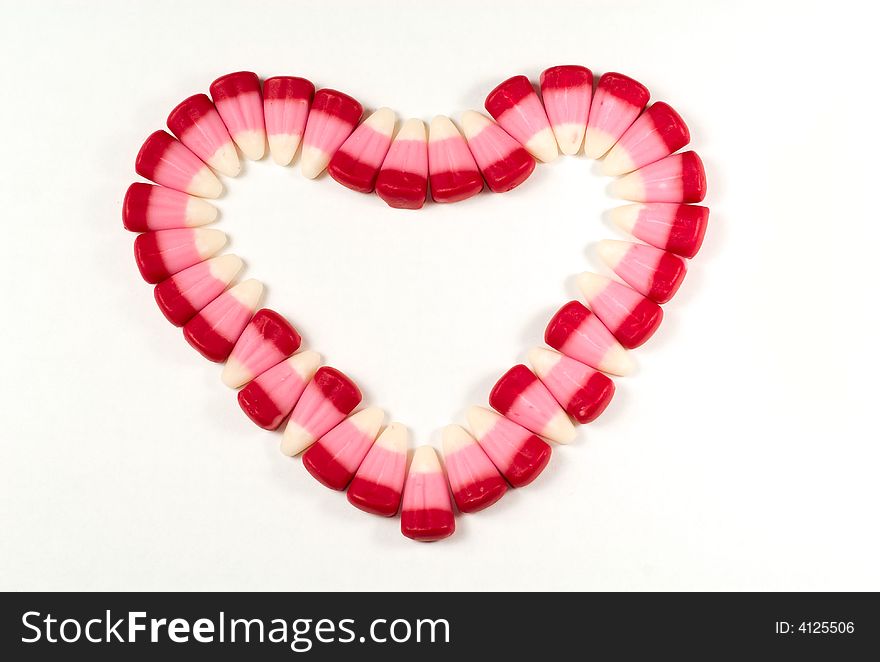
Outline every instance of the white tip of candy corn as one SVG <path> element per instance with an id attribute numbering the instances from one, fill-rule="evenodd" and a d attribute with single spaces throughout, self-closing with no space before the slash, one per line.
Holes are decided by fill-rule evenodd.
<path id="1" fill-rule="evenodd" d="M 486 128 L 492 124 L 492 121 L 484 115 L 475 111 L 467 110 L 462 113 L 460 120 L 461 127 L 466 139 L 470 141 Z"/>
<path id="2" fill-rule="evenodd" d="M 559 150 L 555 136 L 551 128 L 547 127 L 534 135 L 524 146 L 529 153 L 537 159 L 544 163 L 550 162 L 556 159 L 559 155 Z"/>
<path id="3" fill-rule="evenodd" d="M 610 192 L 613 197 L 626 200 L 642 200 L 645 196 L 645 188 L 644 183 L 639 171 L 636 171 L 614 181 L 610 188 Z"/>
<path id="4" fill-rule="evenodd" d="M 202 198 L 218 198 L 221 194 L 223 190 L 223 186 L 211 169 L 207 167 L 202 167 L 192 179 L 188 187 L 187 192 Z"/>
<path id="5" fill-rule="evenodd" d="M 314 179 L 324 171 L 329 163 L 331 156 L 319 148 L 305 145 L 304 144 L 300 161 L 302 174 L 309 179 Z"/>
<path id="6" fill-rule="evenodd" d="M 184 214 L 186 225 L 190 227 L 194 227 L 212 223 L 217 219 L 218 213 L 218 209 L 213 205 L 199 198 L 190 196 L 186 203 L 186 206 Z"/>
<path id="7" fill-rule="evenodd" d="M 241 258 L 233 254 L 226 254 L 210 259 L 208 262 L 210 270 L 212 276 L 219 281 L 227 283 L 231 282 L 243 267 L 243 262 Z"/>
<path id="8" fill-rule="evenodd" d="M 371 406 L 353 414 L 347 420 L 360 430 L 363 434 L 371 439 L 375 439 L 384 420 L 385 416 L 385 412 L 380 408 L 375 406 Z"/>
<path id="9" fill-rule="evenodd" d="M 257 161 L 263 158 L 265 151 L 265 146 L 266 138 L 264 132 L 249 130 L 240 132 L 235 135 L 235 141 L 242 152 L 247 159 Z"/>
<path id="10" fill-rule="evenodd" d="M 288 365 L 305 381 L 310 380 L 321 364 L 321 354 L 311 350 L 306 350 L 293 355 L 287 359 Z"/>
<path id="11" fill-rule="evenodd" d="M 576 277 L 577 285 L 584 295 L 588 304 L 597 297 L 600 293 L 606 289 L 611 280 L 609 278 L 590 272 L 583 272 Z"/>
<path id="12" fill-rule="evenodd" d="M 568 415 L 561 409 L 545 424 L 541 432 L 542 436 L 561 444 L 567 444 L 574 440 L 577 434 L 577 431 Z"/>
<path id="13" fill-rule="evenodd" d="M 619 376 L 626 376 L 631 375 L 635 368 L 635 364 L 629 352 L 616 342 L 606 352 L 599 364 L 598 369 L 604 372 Z"/>
<path id="14" fill-rule="evenodd" d="M 243 306 L 253 311 L 257 308 L 262 297 L 264 287 L 262 283 L 255 279 L 248 279 L 236 285 L 227 291 L 232 296 Z"/>
<path id="15" fill-rule="evenodd" d="M 585 134 L 585 142 L 584 153 L 587 158 L 594 159 L 599 159 L 609 151 L 614 145 L 616 141 L 615 137 L 599 129 L 588 127 Z"/>
<path id="16" fill-rule="evenodd" d="M 236 177 L 241 172 L 241 164 L 234 146 L 232 142 L 227 142 L 219 148 L 208 160 L 208 165 L 222 174 L 232 177 Z"/>
<path id="17" fill-rule="evenodd" d="M 467 411 L 466 416 L 473 436 L 479 439 L 486 435 L 500 418 L 500 414 L 494 412 L 479 406 L 472 406 Z"/>
<path id="18" fill-rule="evenodd" d="M 632 171 L 636 169 L 636 165 L 625 150 L 619 149 L 615 146 L 607 153 L 606 157 L 602 160 L 600 168 L 601 174 L 607 176 L 618 176 Z"/>
<path id="19" fill-rule="evenodd" d="M 393 133 L 396 120 L 396 115 L 394 111 L 387 107 L 380 107 L 364 120 L 363 124 L 369 127 L 375 131 L 390 137 Z"/>
<path id="20" fill-rule="evenodd" d="M 227 235 L 220 230 L 199 228 L 194 230 L 193 234 L 195 248 L 199 256 L 204 259 L 216 254 L 227 242 Z"/>
<path id="21" fill-rule="evenodd" d="M 436 451 L 432 446 L 423 445 L 417 448 L 414 453 L 410 468 L 410 473 L 440 473 L 442 470 Z"/>
<path id="22" fill-rule="evenodd" d="M 427 138 L 425 124 L 421 119 L 415 118 L 409 118 L 403 124 L 394 139 L 398 141 L 413 140 L 415 141 L 426 142 Z"/>
<path id="23" fill-rule="evenodd" d="M 644 205 L 636 203 L 620 206 L 612 210 L 610 214 L 611 221 L 619 228 L 625 232 L 631 234 L 637 222 Z"/>
<path id="24" fill-rule="evenodd" d="M 597 252 L 600 257 L 613 271 L 624 257 L 632 244 L 624 241 L 616 240 L 601 240 L 597 247 Z"/>
<path id="25" fill-rule="evenodd" d="M 430 124 L 429 139 L 432 142 L 438 142 L 446 139 L 460 137 L 460 134 L 450 118 L 442 115 L 438 115 L 433 118 Z"/>
<path id="26" fill-rule="evenodd" d="M 574 123 L 566 123 L 552 127 L 561 153 L 567 155 L 573 155 L 577 154 L 583 142 L 585 130 L 584 126 Z"/>
<path id="27" fill-rule="evenodd" d="M 465 429 L 458 425 L 448 425 L 442 431 L 442 446 L 444 455 L 448 456 L 472 444 L 477 443 L 474 439 Z"/>
<path id="28" fill-rule="evenodd" d="M 292 457 L 297 455 L 307 449 L 315 440 L 311 432 L 310 432 L 291 420 L 285 428 L 282 439 L 280 449 L 283 454 Z"/>
<path id="29" fill-rule="evenodd" d="M 274 162 L 279 165 L 286 166 L 292 161 L 301 141 L 301 135 L 297 134 L 269 134 L 268 139 L 270 153 Z"/>
<path id="30" fill-rule="evenodd" d="M 562 356 L 559 353 L 542 347 L 535 347 L 528 352 L 528 360 L 538 377 L 543 380 L 552 370 L 557 364 Z"/>
<path id="31" fill-rule="evenodd" d="M 408 435 L 407 428 L 402 424 L 398 422 L 391 422 L 385 429 L 378 438 L 375 443 L 388 451 L 405 454 L 407 450 L 408 442 Z"/>

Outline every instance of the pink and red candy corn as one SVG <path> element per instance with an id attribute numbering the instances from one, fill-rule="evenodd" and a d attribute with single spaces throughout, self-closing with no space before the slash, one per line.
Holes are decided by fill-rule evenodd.
<path id="1" fill-rule="evenodd" d="M 687 267 L 685 260 L 674 254 L 646 245 L 614 240 L 604 240 L 598 244 L 599 255 L 608 266 L 623 280 L 635 290 L 657 303 L 665 303 L 671 299 L 677 291 L 686 273 Z"/>
<path id="2" fill-rule="evenodd" d="M 239 174 L 241 166 L 235 146 L 224 123 L 210 99 L 205 94 L 197 94 L 186 99 L 173 109 L 169 115 L 166 122 L 169 129 L 180 141 L 205 163 L 218 172 L 233 177 Z"/>
<path id="3" fill-rule="evenodd" d="M 183 330 L 184 336 L 191 346 L 207 359 L 218 363 L 226 360 L 254 313 L 262 296 L 263 286 L 259 281 L 248 279 L 221 294 L 184 325 Z"/>
<path id="4" fill-rule="evenodd" d="M 627 130 L 616 144 L 607 154 L 602 163 L 602 173 L 609 176 L 622 175 L 659 160 L 679 150 L 690 142 L 690 136 L 688 128 L 678 113 L 670 106 L 663 102 L 657 102 L 641 115 Z"/>
<path id="5" fill-rule="evenodd" d="M 442 440 L 446 471 L 453 497 L 459 510 L 464 513 L 471 513 L 487 508 L 499 500 L 507 490 L 507 484 L 495 466 L 473 437 L 460 426 L 450 425 L 443 429 Z"/>
<path id="6" fill-rule="evenodd" d="M 494 409 L 512 421 L 541 436 L 559 443 L 569 443 L 576 436 L 576 431 L 570 419 L 545 386 L 525 365 L 519 364 L 510 369 L 498 380 L 490 393 L 489 402 Z"/>
<path id="7" fill-rule="evenodd" d="M 637 118 L 648 102 L 650 93 L 643 85 L 628 77 L 617 73 L 605 73 L 600 78 L 592 101 L 585 139 L 585 156 L 594 159 L 598 159 L 608 152 Z"/>
<path id="8" fill-rule="evenodd" d="M 237 256 L 228 254 L 209 259 L 192 266 L 159 283 L 154 289 L 154 297 L 161 311 L 170 322 L 176 326 L 182 326 L 224 291 L 243 267 L 241 259 Z"/>
<path id="9" fill-rule="evenodd" d="M 630 356 L 602 323 L 600 319 L 578 301 L 571 301 L 563 306 L 550 321 L 545 331 L 545 342 L 553 348 L 574 359 L 604 372 L 623 376 L 630 373 L 634 366 Z"/>
<path id="10" fill-rule="evenodd" d="M 428 149 L 428 157 L 429 175 L 432 199 L 438 203 L 449 203 L 464 200 L 481 192 L 483 188 L 483 180 L 476 163 L 464 139 L 450 119 L 444 116 L 435 116 L 431 122 Z"/>
<path id="11" fill-rule="evenodd" d="M 286 166 L 291 162 L 300 144 L 308 118 L 309 110 L 315 91 L 314 85 L 303 77 L 279 76 L 266 79 L 263 84 L 263 106 L 266 130 L 270 152 L 273 159 L 277 164 Z"/>
<path id="12" fill-rule="evenodd" d="M 523 183 L 531 174 L 535 167 L 535 160 L 522 146 L 493 121 L 483 115 L 473 111 L 465 111 L 461 118 L 462 128 L 469 148 L 489 189 L 497 194 L 508 191 Z"/>
<path id="13" fill-rule="evenodd" d="M 236 343 L 223 369 L 222 378 L 223 383 L 232 388 L 237 388 L 245 384 L 293 354 L 301 346 L 301 337 L 294 327 L 278 313 L 270 309 L 261 309 L 254 315 Z"/>
<path id="14" fill-rule="evenodd" d="M 210 87 L 210 92 L 218 112 L 232 138 L 241 150 L 245 157 L 251 160 L 260 160 L 265 154 L 266 135 L 260 80 L 254 72 L 241 71 L 225 75 L 215 80 Z"/>
<path id="15" fill-rule="evenodd" d="M 602 373 L 580 362 L 557 352 L 543 348 L 535 348 L 529 352 L 529 361 L 538 377 L 570 416 L 582 424 L 595 420 L 606 408 L 612 399 L 615 389 L 612 380 Z"/>
<path id="16" fill-rule="evenodd" d="M 345 374 L 331 367 L 324 366 L 319 368 L 294 407 L 285 429 L 280 448 L 284 454 L 291 456 L 301 453 L 340 422 L 358 405 L 362 397 L 360 390 Z"/>
<path id="17" fill-rule="evenodd" d="M 541 75 L 540 82 L 543 104 L 559 148 L 563 154 L 572 155 L 578 152 L 583 142 L 591 104 L 593 80 L 593 73 L 585 67 L 574 65 L 562 65 L 547 69 Z"/>
<path id="18" fill-rule="evenodd" d="M 400 508 L 401 496 L 406 475 L 407 445 L 407 429 L 399 423 L 391 423 L 382 433 L 370 449 L 351 482 L 347 492 L 347 499 L 353 505 L 363 511 L 383 516 L 390 517 L 396 514 Z"/>
<path id="19" fill-rule="evenodd" d="M 510 78 L 500 84 L 488 94 L 484 104 L 486 109 L 504 130 L 524 147 L 535 158 L 545 163 L 555 160 L 558 155 L 558 147 L 544 108 L 528 78 L 521 74 Z"/>
<path id="20" fill-rule="evenodd" d="M 368 193 L 373 191 L 380 168 L 390 146 L 396 120 L 394 112 L 388 108 L 380 108 L 362 122 L 332 156 L 328 166 L 328 173 L 339 183 L 358 192 Z"/>
<path id="21" fill-rule="evenodd" d="M 166 187 L 196 196 L 208 198 L 216 198 L 222 193 L 222 185 L 210 168 L 188 149 L 166 132 L 159 130 L 150 135 L 143 144 L 136 158 L 135 166 L 136 172 L 147 179 Z"/>
<path id="22" fill-rule="evenodd" d="M 510 420 L 490 410 L 480 407 L 471 407 L 466 414 L 471 431 L 482 449 L 505 478 L 514 487 L 522 487 L 532 482 L 544 469 L 548 463 L 552 452 L 550 446 L 534 434 Z"/>
<path id="23" fill-rule="evenodd" d="M 707 226 L 709 209 L 703 206 L 672 203 L 647 203 L 625 205 L 612 210 L 612 219 L 620 228 L 651 245 L 687 258 L 693 258 L 701 247 Z"/>
<path id="24" fill-rule="evenodd" d="M 203 200 L 166 187 L 139 182 L 130 185 L 124 198 L 122 212 L 124 226 L 127 230 L 138 232 L 195 227 L 213 222 L 217 216 L 217 208 Z"/>
<path id="25" fill-rule="evenodd" d="M 250 419 L 260 427 L 269 430 L 276 430 L 292 410 L 320 365 L 320 356 L 311 350 L 296 354 L 266 371 L 250 382 L 238 394 L 238 401 L 241 408 Z"/>
<path id="26" fill-rule="evenodd" d="M 344 490 L 351 481 L 375 441 L 384 417 L 384 411 L 375 407 L 370 407 L 353 414 L 337 425 L 306 450 L 302 458 L 303 464 L 310 474 L 325 486 L 335 490 Z"/>
<path id="27" fill-rule="evenodd" d="M 361 104 L 351 97 L 334 89 L 320 89 L 315 95 L 310 110 L 302 142 L 301 169 L 304 176 L 313 179 L 322 173 L 328 165 L 332 157 L 353 131 L 363 112 Z"/>
<path id="28" fill-rule="evenodd" d="M 454 516 L 448 485 L 435 450 L 430 446 L 421 446 L 415 451 L 404 486 L 401 516 L 401 531 L 404 536 L 417 541 L 428 542 L 440 540 L 453 534 L 455 530 Z"/>
<path id="29" fill-rule="evenodd" d="M 679 154 L 673 154 L 633 172 L 613 182 L 610 192 L 616 197 L 637 202 L 693 203 L 702 201 L 706 193 L 706 178 L 702 161 L 695 152 L 689 151 Z"/>
<path id="30" fill-rule="evenodd" d="M 590 308 L 624 348 L 631 349 L 640 346 L 650 338 L 659 326 L 663 318 L 663 312 L 659 305 L 631 288 L 605 277 L 585 271 L 577 277 L 577 282 Z"/>
<path id="31" fill-rule="evenodd" d="M 216 254 L 226 244 L 226 235 L 220 230 L 196 228 L 151 231 L 138 235 L 134 243 L 135 261 L 142 276 L 148 283 L 157 283 Z"/>
<path id="32" fill-rule="evenodd" d="M 428 151 L 425 124 L 419 119 L 409 119 L 402 126 L 391 145 L 383 162 L 376 181 L 376 194 L 391 207 L 406 209 L 418 209 L 423 206 L 427 196 L 428 180 Z"/>

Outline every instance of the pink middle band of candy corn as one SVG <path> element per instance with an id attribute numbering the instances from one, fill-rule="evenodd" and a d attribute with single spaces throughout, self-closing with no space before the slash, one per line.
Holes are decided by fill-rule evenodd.
<path id="1" fill-rule="evenodd" d="M 234 143 L 228 132 L 226 127 L 211 100 L 205 94 L 197 94 L 186 99 L 176 106 L 169 115 L 166 123 L 170 131 L 188 148 L 204 162 L 217 171 L 233 177 L 239 174 L 241 167 Z"/>
<path id="2" fill-rule="evenodd" d="M 553 348 L 574 359 L 604 372 L 623 376 L 629 374 L 635 368 L 631 358 L 597 316 L 578 301 L 570 301 L 559 309 L 547 325 L 545 332 L 545 342 Z"/>
<path id="3" fill-rule="evenodd" d="M 226 244 L 226 235 L 220 230 L 196 228 L 151 231 L 138 235 L 134 243 L 134 253 L 137 266 L 144 280 L 150 283 L 157 283 L 216 254 Z"/>
<path id="4" fill-rule="evenodd" d="M 535 167 L 535 160 L 525 149 L 492 120 L 474 111 L 467 111 L 462 114 L 462 127 L 469 148 L 489 189 L 496 193 L 507 192 L 524 182 L 531 174 Z"/>
<path id="5" fill-rule="evenodd" d="M 543 348 L 535 348 L 529 352 L 529 360 L 535 372 L 554 397 L 575 420 L 582 424 L 588 423 L 596 419 L 606 409 L 612 398 L 615 390 L 614 382 L 602 373 L 561 353 Z"/>
<path id="6" fill-rule="evenodd" d="M 336 490 L 344 490 L 349 484 L 375 441 L 384 417 L 384 412 L 376 407 L 370 407 L 353 414 L 333 428 L 304 452 L 302 459 L 304 466 L 314 478 L 329 488 Z"/>
<path id="7" fill-rule="evenodd" d="M 229 254 L 212 258 L 183 270 L 158 284 L 154 289 L 154 297 L 161 311 L 170 322 L 176 326 L 182 326 L 224 291 L 243 267 L 241 259 L 234 255 Z"/>
<path id="8" fill-rule="evenodd" d="M 261 87 L 259 78 L 254 72 L 242 71 L 225 75 L 215 80 L 210 87 L 210 92 L 217 110 L 233 140 L 245 156 L 251 160 L 260 160 L 265 154 L 266 135 Z"/>
<path id="9" fill-rule="evenodd" d="M 383 516 L 390 517 L 396 514 L 400 507 L 401 497 L 406 474 L 407 446 L 407 433 L 405 427 L 398 423 L 391 423 L 380 435 L 369 451 L 358 469 L 347 490 L 347 499 L 353 505 L 363 511 Z"/>
<path id="10" fill-rule="evenodd" d="M 276 430 L 292 410 L 320 365 L 320 356 L 312 351 L 304 351 L 293 356 L 264 372 L 238 392 L 238 401 L 241 408 L 248 417 L 262 429 Z"/>
<path id="11" fill-rule="evenodd" d="M 263 291 L 262 283 L 253 279 L 249 279 L 229 289 L 215 299 L 184 325 L 183 330 L 184 336 L 188 343 L 208 360 L 219 363 L 227 359 L 237 341 L 256 310 Z"/>
<path id="12" fill-rule="evenodd" d="M 461 201 L 480 193 L 483 188 L 483 180 L 475 160 L 463 137 L 449 118 L 444 116 L 436 116 L 432 121 L 430 126 L 428 150 L 428 161 L 430 184 L 432 199 L 438 203 L 448 203 Z"/>
<path id="13" fill-rule="evenodd" d="M 507 492 L 507 483 L 495 466 L 473 437 L 460 426 L 450 425 L 445 428 L 442 435 L 443 449 L 446 471 L 453 497 L 459 510 L 464 513 L 470 513 L 485 509 L 499 500 Z"/>
<path id="14" fill-rule="evenodd" d="M 651 337 L 662 322 L 663 312 L 658 304 L 629 287 L 605 277 L 585 271 L 577 277 L 577 282 L 590 308 L 606 327 L 625 348 L 632 349 L 641 345 Z"/>
<path id="15" fill-rule="evenodd" d="M 455 521 L 449 489 L 446 479 L 435 450 L 430 446 L 421 446 L 415 451 L 404 486 L 401 513 L 401 531 L 404 536 L 417 541 L 431 542 L 443 539 L 453 534 L 455 530 Z"/>
<path id="16" fill-rule="evenodd" d="M 522 487 L 532 482 L 544 469 L 549 462 L 552 451 L 549 445 L 536 435 L 501 415 L 481 407 L 471 407 L 467 413 L 468 424 L 473 435 L 490 460 L 513 487 Z"/>
<path id="17" fill-rule="evenodd" d="M 571 421 L 544 384 L 525 365 L 519 364 L 507 371 L 496 383 L 490 393 L 489 402 L 496 411 L 525 428 L 539 435 L 560 443 L 568 443 L 574 439 L 576 431 Z"/>
<path id="18" fill-rule="evenodd" d="M 265 124 L 270 152 L 274 161 L 281 165 L 288 165 L 292 160 L 300 144 L 308 118 L 309 110 L 315 91 L 314 85 L 304 78 L 288 76 L 277 76 L 265 80 L 263 84 L 263 105 Z"/>
<path id="19" fill-rule="evenodd" d="M 138 174 L 158 184 L 195 196 L 209 198 L 218 198 L 222 191 L 222 185 L 210 168 L 201 161 L 196 155 L 166 132 L 159 130 L 150 135 L 139 150 L 135 163 L 135 169 Z"/>
<path id="20" fill-rule="evenodd" d="M 426 132 L 424 123 L 418 119 L 410 119 L 404 123 L 391 145 L 383 162 L 376 181 L 376 194 L 391 207 L 407 209 L 418 209 L 423 206 L 427 196 L 428 180 L 428 157 Z"/>
<path id="21" fill-rule="evenodd" d="M 701 247 L 707 227 L 709 213 L 709 209 L 703 206 L 674 203 L 645 203 L 620 206 L 612 211 L 612 220 L 620 228 L 654 247 L 688 258 L 694 257 Z"/>
<path id="22" fill-rule="evenodd" d="M 353 131 L 363 112 L 363 108 L 359 102 L 344 93 L 326 88 L 317 91 L 312 102 L 302 142 L 301 168 L 304 176 L 313 179 L 324 171 L 335 153 Z"/>
<path id="23" fill-rule="evenodd" d="M 558 157 L 558 147 L 544 108 L 528 78 L 519 75 L 510 78 L 500 84 L 489 93 L 485 101 L 485 108 L 496 120 L 502 128 L 524 147 L 535 158 L 543 162 L 549 162 Z"/>
<path id="24" fill-rule="evenodd" d="M 549 68 L 542 73 L 540 80 L 542 101 L 560 150 L 563 154 L 572 155 L 578 152 L 583 141 L 589 114 L 592 96 L 593 73 L 585 67 L 574 65 L 562 65 Z"/>
<path id="25" fill-rule="evenodd" d="M 663 102 L 656 102 L 630 126 L 617 143 L 607 154 L 602 163 L 602 173 L 609 176 L 622 175 L 659 160 L 675 152 L 689 143 L 690 137 L 688 128 L 678 113 L 670 106 Z"/>
<path id="26" fill-rule="evenodd" d="M 217 208 L 203 200 L 173 189 L 141 182 L 137 182 L 130 185 L 124 198 L 122 210 L 123 224 L 128 231 L 139 232 L 196 227 L 213 222 L 217 217 Z"/>
<path id="27" fill-rule="evenodd" d="M 604 240 L 598 244 L 598 252 L 603 261 L 625 282 L 638 292 L 659 304 L 668 302 L 678 290 L 686 274 L 687 264 L 681 257 L 648 245 L 612 240 Z"/>
<path id="28" fill-rule="evenodd" d="M 301 346 L 301 337 L 294 327 L 280 314 L 270 309 L 261 309 L 254 315 L 236 343 L 224 367 L 221 380 L 230 388 L 238 388 L 293 354 Z"/>

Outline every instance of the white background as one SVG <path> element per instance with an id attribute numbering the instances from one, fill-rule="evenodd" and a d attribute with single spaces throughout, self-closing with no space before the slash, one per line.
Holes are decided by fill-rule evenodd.
<path id="1" fill-rule="evenodd" d="M 860 3 L 586 2 L 566 3 L 388 2 L 16 3 L 2 0 L 0 204 L 3 290 L 0 491 L 0 589 L 878 589 L 877 299 L 877 99 L 875 39 Z M 708 169 L 712 215 L 707 240 L 655 339 L 637 351 L 638 374 L 620 381 L 613 406 L 569 447 L 558 447 L 544 476 L 482 514 L 459 518 L 457 535 L 442 544 L 419 545 L 400 537 L 398 521 L 365 516 L 277 451 L 278 436 L 257 429 L 242 415 L 214 365 L 203 361 L 163 319 L 132 262 L 132 236 L 120 226 L 120 205 L 139 145 L 176 103 L 230 70 L 299 75 L 353 94 L 369 108 L 387 104 L 407 118 L 481 107 L 485 94 L 503 78 L 566 62 L 634 75 L 684 115 Z M 484 400 L 493 380 L 538 341 L 550 313 L 575 293 L 572 275 L 599 266 L 593 251 L 598 239 L 617 236 L 602 214 L 614 205 L 592 163 L 570 158 L 542 167 L 516 192 L 413 213 L 394 210 L 323 178 L 315 183 L 266 159 L 229 184 L 218 226 L 268 290 L 266 303 L 294 319 L 309 345 L 355 378 L 371 401 L 411 428 L 415 443 L 436 443 L 436 430 Z"/>

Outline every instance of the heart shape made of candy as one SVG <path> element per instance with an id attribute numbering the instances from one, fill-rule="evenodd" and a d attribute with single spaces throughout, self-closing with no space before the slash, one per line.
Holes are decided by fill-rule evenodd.
<path id="1" fill-rule="evenodd" d="M 363 511 L 389 517 L 399 514 L 402 534 L 417 541 L 443 540 L 455 531 L 455 514 L 479 511 L 535 479 L 549 463 L 553 444 L 568 444 L 576 435 L 575 425 L 588 423 L 604 412 L 616 389 L 609 375 L 624 376 L 633 369 L 629 351 L 647 342 L 662 321 L 662 305 L 674 296 L 703 240 L 709 212 L 703 205 L 707 179 L 698 154 L 682 150 L 690 141 L 689 129 L 677 112 L 663 101 L 648 106 L 649 92 L 641 83 L 619 73 L 605 73 L 596 81 L 587 67 L 563 64 L 543 71 L 537 89 L 525 75 L 511 76 L 486 96 L 485 115 L 469 109 L 460 115 L 459 126 L 446 116 L 433 117 L 428 129 L 420 118 L 397 124 L 394 111 L 381 107 L 362 120 L 363 106 L 350 96 L 299 77 L 278 76 L 262 80 L 253 72 L 236 72 L 216 79 L 205 94 L 190 96 L 169 112 L 167 128 L 150 134 L 136 157 L 135 171 L 153 183 L 133 182 L 123 198 L 123 227 L 138 234 L 134 242 L 135 259 L 163 314 L 206 359 L 223 364 L 222 381 L 236 391 L 240 409 L 260 428 L 283 431 L 280 446 L 285 456 L 301 455 L 304 467 L 324 486 L 347 493 L 348 502 Z M 267 146 L 274 162 L 287 167 L 298 153 L 301 173 L 313 179 L 325 171 L 341 185 L 365 194 L 376 193 L 389 207 L 416 210 L 429 201 L 448 205 L 484 192 L 505 193 L 526 181 L 537 166 L 565 154 L 601 159 L 601 173 L 616 177 L 611 193 L 631 202 L 612 211 L 614 223 L 640 242 L 608 240 L 599 243 L 599 255 L 621 281 L 585 271 L 576 278 L 584 300 L 563 304 L 546 325 L 544 346 L 528 351 L 529 367 L 518 363 L 499 378 L 488 396 L 489 408 L 474 406 L 467 413 L 467 428 L 452 424 L 442 431 L 443 464 L 432 446 L 417 447 L 409 461 L 407 428 L 395 421 L 383 427 L 385 411 L 373 406 L 361 408 L 362 395 L 356 384 L 339 369 L 323 365 L 317 352 L 301 349 L 301 337 L 293 325 L 277 312 L 260 306 L 263 285 L 252 278 L 234 284 L 244 264 L 235 254 L 218 255 L 227 240 L 223 232 L 203 227 L 217 219 L 217 209 L 204 199 L 217 198 L 224 188 L 217 174 L 234 177 L 241 171 L 241 159 L 262 160 Z"/>

